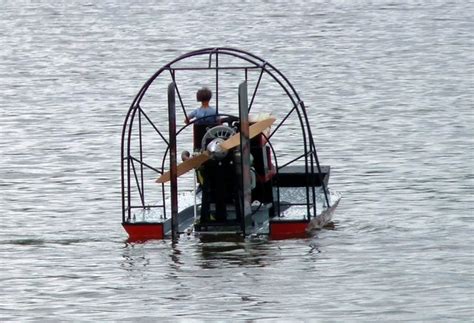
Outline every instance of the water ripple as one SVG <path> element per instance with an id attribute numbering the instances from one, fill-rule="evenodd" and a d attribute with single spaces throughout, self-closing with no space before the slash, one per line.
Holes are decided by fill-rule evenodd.
<path id="1" fill-rule="evenodd" d="M 201 0 L 183 3 L 153 2 L 33 3 L 4 1 L 0 15 L 1 40 L 0 63 L 2 115 L 0 119 L 0 205 L 3 220 L 0 235 L 2 261 L 0 310 L 3 321 L 108 321 L 211 320 L 392 321 L 469 321 L 474 317 L 473 302 L 473 168 L 472 29 L 473 3 L 456 1 L 355 1 L 263 2 L 250 4 L 246 1 L 215 4 Z M 203 242 L 194 237 L 184 237 L 177 243 L 166 241 L 128 243 L 120 222 L 120 132 L 125 114 L 141 85 L 162 65 L 185 51 L 210 46 L 228 46 L 246 49 L 268 60 L 286 75 L 304 99 L 321 160 L 332 166 L 331 188 L 344 194 L 335 216 L 334 228 L 317 231 L 313 238 L 284 241 L 243 241 Z M 255 102 L 263 110 L 271 109 L 280 118 L 289 111 L 266 79 L 262 79 L 262 90 Z M 282 158 L 291 158 L 301 147 L 288 147 L 289 138 L 300 130 L 290 121 L 275 140 L 276 149 L 288 150 Z M 157 118 L 161 126 L 167 126 L 159 117 L 166 107 L 146 102 L 143 107 Z M 192 81 L 196 87 L 207 78 L 201 73 Z M 195 94 L 182 92 L 192 106 Z M 159 86 L 152 93 L 159 96 Z"/>

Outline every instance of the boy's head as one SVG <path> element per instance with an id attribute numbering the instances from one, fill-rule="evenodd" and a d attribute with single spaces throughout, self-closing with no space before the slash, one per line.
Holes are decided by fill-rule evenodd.
<path id="1" fill-rule="evenodd" d="M 197 101 L 202 102 L 208 102 L 212 98 L 212 94 L 211 90 L 205 87 L 197 91 L 196 95 Z"/>

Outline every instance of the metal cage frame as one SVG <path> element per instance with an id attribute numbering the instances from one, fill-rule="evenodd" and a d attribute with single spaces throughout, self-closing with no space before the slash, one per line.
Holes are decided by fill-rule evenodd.
<path id="1" fill-rule="evenodd" d="M 316 169 L 321 177 L 321 167 L 304 103 L 291 83 L 276 67 L 254 54 L 238 49 L 223 47 L 218 48 L 205 48 L 189 52 L 178 57 L 163 66 L 146 81 L 134 99 L 127 113 L 123 124 L 121 142 L 121 184 L 122 206 L 122 223 L 130 222 L 132 209 L 156 207 L 162 207 L 166 219 L 166 196 L 164 184 L 162 184 L 162 190 L 163 204 L 151 206 L 145 204 L 144 180 L 143 171 L 145 166 L 160 175 L 164 172 L 165 163 L 170 147 L 170 143 L 140 106 L 141 101 L 151 84 L 164 72 L 170 73 L 180 105 L 186 118 L 187 116 L 186 109 L 182 100 L 176 81 L 175 75 L 176 71 L 197 70 L 215 70 L 215 104 L 218 115 L 229 116 L 225 114 L 219 114 L 219 71 L 226 70 L 244 70 L 246 82 L 248 76 L 247 72 L 251 69 L 260 69 L 260 73 L 247 108 L 250 111 L 258 90 L 262 76 L 266 73 L 281 87 L 291 101 L 293 106 L 286 115 L 276 126 L 266 138 L 272 151 L 277 175 L 279 170 L 297 161 L 304 159 L 305 174 L 314 174 Z M 302 132 L 303 149 L 304 153 L 279 167 L 276 153 L 270 140 L 274 134 L 295 111 L 296 111 Z M 167 147 L 159 169 L 148 164 L 143 161 L 142 133 L 142 126 L 143 118 L 150 123 L 160 138 L 166 143 Z M 308 182 L 306 186 L 307 219 L 311 218 L 311 209 L 313 209 L 313 217 L 317 216 L 316 209 L 316 187 Z M 177 63 L 189 58 L 208 54 L 208 67 L 173 67 Z M 244 66 L 219 66 L 219 57 L 222 55 L 232 56 L 246 62 Z M 132 130 L 136 122 L 138 123 L 139 147 L 139 157 L 131 155 Z M 133 205 L 131 195 L 132 179 L 133 177 L 140 196 L 141 205 Z M 320 177 L 326 203 L 326 207 L 330 207 L 327 188 L 324 182 Z M 176 136 L 193 123 L 181 127 L 176 133 Z M 277 215 L 279 215 L 279 193 L 277 193 L 278 210 Z M 139 164 L 138 171 L 135 163 Z"/>

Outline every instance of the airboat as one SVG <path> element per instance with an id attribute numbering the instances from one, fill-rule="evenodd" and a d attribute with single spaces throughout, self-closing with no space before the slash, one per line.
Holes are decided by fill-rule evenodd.
<path id="1" fill-rule="evenodd" d="M 121 151 L 122 225 L 132 241 L 155 239 L 178 238 L 182 235 L 196 235 L 200 237 L 212 237 L 229 236 L 280 239 L 304 237 L 329 224 L 341 196 L 328 188 L 330 166 L 320 165 L 306 107 L 293 86 L 283 74 L 271 64 L 255 55 L 245 51 L 231 48 L 207 48 L 189 52 L 176 58 L 162 67 L 143 85 L 130 106 L 123 125 Z M 194 122 L 184 123 L 190 111 L 196 107 L 195 90 L 205 84 L 214 91 L 212 104 L 218 117 L 211 123 Z"/>

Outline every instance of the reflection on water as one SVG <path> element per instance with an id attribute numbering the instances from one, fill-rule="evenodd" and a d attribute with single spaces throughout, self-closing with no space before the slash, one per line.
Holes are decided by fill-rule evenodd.
<path id="1" fill-rule="evenodd" d="M 197 262 L 194 264 L 204 269 L 234 266 L 245 266 L 249 265 L 264 266 L 263 260 L 267 255 L 266 250 L 268 241 L 251 241 L 238 237 L 230 238 L 222 240 L 216 239 L 209 240 L 196 237 L 192 237 L 185 241 L 167 242 L 168 247 L 167 252 L 171 262 L 168 262 L 172 268 L 177 269 L 189 262 L 190 258 L 185 255 L 185 261 L 182 260 L 183 252 L 180 248 L 189 248 L 191 243 L 193 246 L 193 255 L 192 259 Z M 149 241 L 144 243 L 127 243 L 123 255 L 124 260 L 122 267 L 127 270 L 133 271 L 148 266 L 150 261 L 147 255 L 148 245 L 158 243 L 158 241 Z"/>
<path id="2" fill-rule="evenodd" d="M 269 256 L 266 252 L 266 248 L 259 248 L 255 242 L 250 242 L 246 242 L 224 243 L 220 242 L 210 243 L 204 243 L 199 245 L 199 251 L 201 254 L 200 266 L 203 268 L 218 268 L 224 266 L 265 266 L 265 259 Z"/>
<path id="3" fill-rule="evenodd" d="M 166 253 L 170 260 L 168 263 L 170 267 L 177 270 L 185 266 L 189 266 L 191 260 L 193 266 L 197 266 L 203 269 L 214 269 L 232 267 L 245 267 L 249 266 L 264 267 L 270 261 L 279 259 L 274 252 L 274 247 L 280 248 L 275 241 L 268 240 L 267 238 L 251 239 L 233 235 L 227 237 L 217 236 L 194 236 L 182 235 L 179 241 L 167 241 L 151 240 L 144 242 L 133 242 L 125 244 L 123 255 L 124 260 L 122 266 L 126 270 L 133 271 L 142 269 L 147 271 L 147 267 L 150 263 L 150 259 L 147 253 L 151 254 L 151 260 L 155 257 L 154 251 L 148 248 L 159 246 L 165 248 Z M 309 254 L 321 252 L 317 237 L 319 230 L 314 232 L 311 238 L 299 239 L 293 239 L 293 241 L 298 241 L 309 248 L 305 247 Z M 334 230 L 336 225 L 332 222 L 323 230 Z M 188 254 L 192 251 L 192 257 Z"/>

